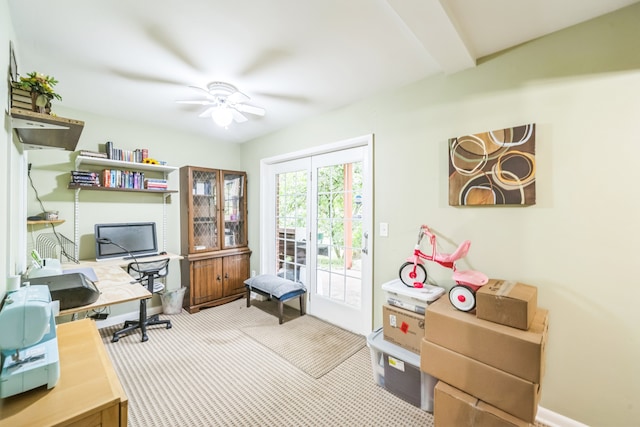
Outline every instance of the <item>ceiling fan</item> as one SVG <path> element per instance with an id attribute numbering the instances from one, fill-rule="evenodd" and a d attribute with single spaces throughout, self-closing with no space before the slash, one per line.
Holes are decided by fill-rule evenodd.
<path id="1" fill-rule="evenodd" d="M 203 93 L 207 99 L 199 100 L 185 100 L 177 101 L 178 103 L 193 104 L 208 106 L 198 117 L 211 117 L 216 124 L 222 127 L 227 127 L 234 121 L 238 123 L 246 122 L 249 119 L 242 113 L 246 113 L 259 116 L 264 116 L 265 112 L 263 108 L 247 104 L 246 103 L 250 98 L 245 94 L 237 90 L 235 86 L 222 82 L 211 82 L 204 88 L 193 86 L 188 86 Z"/>

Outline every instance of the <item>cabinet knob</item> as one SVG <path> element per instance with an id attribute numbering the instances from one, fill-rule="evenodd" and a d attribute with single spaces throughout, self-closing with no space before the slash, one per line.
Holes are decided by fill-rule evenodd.
<path id="1" fill-rule="evenodd" d="M 229 278 L 229 274 L 227 273 L 225 273 L 225 277 L 224 275 L 225 279 L 227 279 Z"/>
<path id="2" fill-rule="evenodd" d="M 221 276 L 219 275 L 218 274 L 216 280 L 219 281 L 221 281 Z"/>

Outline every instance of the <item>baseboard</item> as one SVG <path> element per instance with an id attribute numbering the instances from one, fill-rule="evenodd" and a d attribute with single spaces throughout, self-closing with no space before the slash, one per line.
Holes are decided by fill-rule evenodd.
<path id="1" fill-rule="evenodd" d="M 584 424 L 577 421 L 556 413 L 543 407 L 539 406 L 536 418 L 536 422 L 551 427 L 589 427 Z"/>
<path id="2" fill-rule="evenodd" d="M 96 323 L 97 328 L 100 329 L 124 323 L 127 320 L 137 320 L 139 317 L 139 311 L 135 311 L 114 316 L 110 316 L 103 320 L 97 320 Z M 158 306 L 156 307 L 152 307 L 147 309 L 147 315 L 162 314 L 162 307 Z"/>

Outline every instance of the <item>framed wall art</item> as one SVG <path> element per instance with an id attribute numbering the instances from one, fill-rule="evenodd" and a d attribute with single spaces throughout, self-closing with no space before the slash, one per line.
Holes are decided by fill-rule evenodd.
<path id="1" fill-rule="evenodd" d="M 536 200 L 535 181 L 536 166 L 535 161 L 535 123 L 515 127 L 456 137 L 449 139 L 449 206 L 510 205 L 534 205 Z"/>
<path id="2" fill-rule="evenodd" d="M 10 76 L 11 82 L 16 82 L 18 79 L 18 75 L 16 58 L 14 49 L 12 41 L 10 41 L 9 49 L 9 58 L 10 72 Z"/>

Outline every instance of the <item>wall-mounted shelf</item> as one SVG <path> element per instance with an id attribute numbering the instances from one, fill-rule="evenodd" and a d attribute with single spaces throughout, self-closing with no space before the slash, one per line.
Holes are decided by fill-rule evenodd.
<path id="1" fill-rule="evenodd" d="M 65 222 L 65 220 L 27 220 L 27 225 L 47 225 L 51 224 L 56 225 L 61 224 Z"/>
<path id="2" fill-rule="evenodd" d="M 15 131 L 19 139 L 24 145 L 26 149 L 39 149 L 54 148 L 74 151 L 77 145 L 85 123 L 82 121 L 49 115 L 21 109 L 13 107 L 10 112 L 11 120 L 11 126 Z"/>
<path id="3" fill-rule="evenodd" d="M 105 191 L 128 192 L 147 193 L 160 194 L 164 194 L 177 193 L 177 190 L 165 190 L 143 189 L 137 189 L 125 188 L 113 187 L 91 186 L 85 186 L 71 183 L 68 185 L 68 189 L 72 189 L 96 191 Z"/>
<path id="4" fill-rule="evenodd" d="M 162 249 L 166 251 L 166 210 L 167 200 L 171 193 L 177 193 L 177 190 L 162 189 L 141 189 L 84 185 L 80 185 L 76 183 L 69 183 L 68 188 L 75 190 L 74 205 L 74 221 L 75 227 L 74 232 L 75 254 L 76 260 L 79 256 L 78 250 L 79 246 L 79 197 L 81 190 L 100 191 L 107 191 L 123 193 L 137 193 L 156 194 L 162 196 L 162 216 L 163 220 L 162 229 L 163 240 Z M 122 161 L 103 158 L 78 155 L 75 160 L 75 169 L 112 169 L 136 171 L 152 172 L 156 175 L 162 175 L 166 181 L 168 174 L 180 168 L 166 165 Z"/>
<path id="5" fill-rule="evenodd" d="M 85 164 L 85 165 L 106 166 L 117 168 L 135 169 L 142 171 L 152 171 L 168 173 L 178 170 L 178 168 L 172 166 L 141 163 L 116 160 L 85 156 L 78 155 L 75 161 L 76 169 L 79 169 L 80 165 Z"/>

